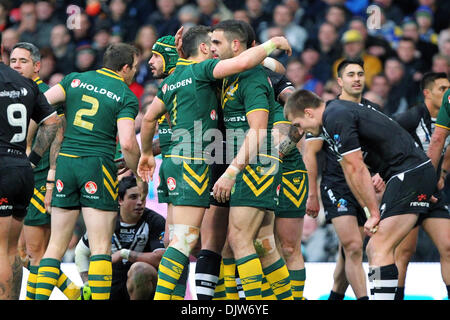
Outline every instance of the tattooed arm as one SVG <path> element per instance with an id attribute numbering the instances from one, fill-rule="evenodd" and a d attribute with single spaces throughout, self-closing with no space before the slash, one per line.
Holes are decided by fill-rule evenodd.
<path id="1" fill-rule="evenodd" d="M 36 141 L 32 149 L 31 153 L 34 153 L 41 157 L 44 153 L 50 146 L 54 139 L 57 131 L 60 126 L 61 122 L 55 111 L 55 113 L 44 121 L 39 127 L 36 137 Z M 33 166 L 37 164 L 32 162 Z"/>
<path id="2" fill-rule="evenodd" d="M 64 132 L 66 125 L 66 120 L 64 115 L 60 116 L 59 115 L 60 123 L 57 129 L 55 137 L 53 141 L 50 146 L 49 165 L 49 169 L 47 177 L 46 188 L 46 192 L 44 202 L 45 208 L 48 213 L 51 213 L 51 207 L 52 191 L 55 185 L 56 164 L 56 160 L 58 156 L 62 141 L 64 136 Z"/>

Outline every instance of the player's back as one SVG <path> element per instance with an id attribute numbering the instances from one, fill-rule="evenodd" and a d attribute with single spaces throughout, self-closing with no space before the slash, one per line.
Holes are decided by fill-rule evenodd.
<path id="1" fill-rule="evenodd" d="M 117 72 L 104 68 L 97 70 L 80 73 L 71 73 L 62 80 L 60 84 L 65 91 L 66 97 L 66 108 L 65 113 L 67 125 L 60 153 L 71 156 L 105 156 L 112 159 L 115 153 L 118 119 L 135 119 L 138 112 L 138 100 Z"/>
<path id="2" fill-rule="evenodd" d="M 52 110 L 45 98 L 39 91 L 38 87 L 34 84 L 32 80 L 24 78 L 18 73 L 2 63 L 0 63 L 0 106 L 1 104 L 0 113 L 0 155 L 4 155 L 17 156 L 25 158 L 26 142 L 26 137 L 30 118 L 32 118 L 38 123 L 42 122 L 48 117 Z M 40 105 L 45 106 L 45 110 L 39 107 Z"/>

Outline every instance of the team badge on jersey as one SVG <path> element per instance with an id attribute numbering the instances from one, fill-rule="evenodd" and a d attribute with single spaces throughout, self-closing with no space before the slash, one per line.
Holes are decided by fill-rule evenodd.
<path id="1" fill-rule="evenodd" d="M 61 192 L 63 189 L 64 185 L 62 181 L 58 179 L 56 182 L 56 188 L 58 192 Z"/>
<path id="2" fill-rule="evenodd" d="M 176 181 L 173 177 L 169 177 L 167 180 L 167 185 L 169 190 L 172 191 L 176 188 Z"/>
<path id="3" fill-rule="evenodd" d="M 281 185 L 282 184 L 278 184 L 277 188 L 276 189 L 276 195 L 279 196 L 280 195 Z"/>
<path id="4" fill-rule="evenodd" d="M 161 89 L 164 95 L 166 92 L 168 87 L 167 83 L 166 85 L 165 83 Z"/>
<path id="5" fill-rule="evenodd" d="M 212 120 L 216 120 L 216 111 L 214 109 L 210 112 L 210 116 Z"/>
<path id="6" fill-rule="evenodd" d="M 347 205 L 347 201 L 344 199 L 342 198 L 338 200 L 337 207 L 338 212 L 343 212 L 348 211 Z"/>
<path id="7" fill-rule="evenodd" d="M 73 81 L 72 79 L 71 86 L 73 88 L 75 88 L 79 86 L 81 82 L 79 79 L 74 79 Z"/>
<path id="8" fill-rule="evenodd" d="M 91 181 L 90 181 L 85 184 L 85 191 L 90 194 L 93 194 L 97 192 L 97 186 L 95 182 Z"/>

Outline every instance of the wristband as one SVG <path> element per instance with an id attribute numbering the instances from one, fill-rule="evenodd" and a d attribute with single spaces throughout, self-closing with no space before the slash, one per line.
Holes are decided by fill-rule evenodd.
<path id="1" fill-rule="evenodd" d="M 55 184 L 55 181 L 53 180 L 47 180 L 46 183 L 49 184 Z"/>
<path id="2" fill-rule="evenodd" d="M 278 145 L 278 150 L 281 155 L 285 156 L 290 153 L 290 152 L 296 148 L 297 144 L 290 139 L 289 137 L 285 137 L 282 142 Z"/>
<path id="3" fill-rule="evenodd" d="M 263 66 L 275 72 L 276 70 L 276 64 L 275 59 L 268 57 L 263 60 Z"/>
<path id="4" fill-rule="evenodd" d="M 130 251 L 129 249 L 121 249 L 120 254 L 120 256 L 124 259 L 128 260 L 129 259 Z"/>
<path id="5" fill-rule="evenodd" d="M 38 155 L 35 151 L 31 151 L 29 156 L 28 157 L 29 161 L 35 166 L 37 166 L 42 157 Z"/>
<path id="6" fill-rule="evenodd" d="M 267 56 L 268 56 L 277 48 L 275 43 L 271 40 L 268 40 L 262 44 L 263 47 L 266 52 Z"/>

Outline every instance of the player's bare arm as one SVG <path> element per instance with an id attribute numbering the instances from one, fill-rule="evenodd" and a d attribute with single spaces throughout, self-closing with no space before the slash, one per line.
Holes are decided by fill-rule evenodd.
<path id="1" fill-rule="evenodd" d="M 357 150 L 343 156 L 343 158 L 340 162 L 343 169 L 346 180 L 352 192 L 362 207 L 367 207 L 370 213 L 370 216 L 364 226 L 365 231 L 369 236 L 373 234 L 380 220 L 380 215 L 374 187 L 370 173 L 363 160 L 363 156 L 361 150 Z"/>
<path id="2" fill-rule="evenodd" d="M 214 69 L 213 74 L 216 79 L 221 79 L 234 74 L 239 73 L 252 68 L 261 63 L 273 50 L 278 49 L 287 51 L 288 55 L 292 55 L 292 50 L 286 38 L 282 37 L 275 37 L 262 44 L 244 51 L 239 55 L 229 59 L 221 60 Z"/>
<path id="3" fill-rule="evenodd" d="M 164 104 L 159 98 L 155 98 L 152 103 L 147 109 L 146 113 L 142 119 L 141 130 L 141 144 L 142 152 L 141 156 L 139 160 L 138 169 L 138 174 L 143 180 L 147 182 L 152 180 L 156 164 L 154 159 L 153 148 L 153 138 L 155 134 L 156 130 L 157 121 L 161 116 L 167 112 Z"/>
<path id="4" fill-rule="evenodd" d="M 318 169 L 317 156 L 318 152 L 322 149 L 323 143 L 323 139 L 310 139 L 305 141 L 305 146 L 303 156 L 303 160 L 305 164 L 307 171 L 309 187 L 308 192 L 308 196 L 306 206 L 306 214 L 314 218 L 318 215 L 320 208 L 318 192 Z"/>

